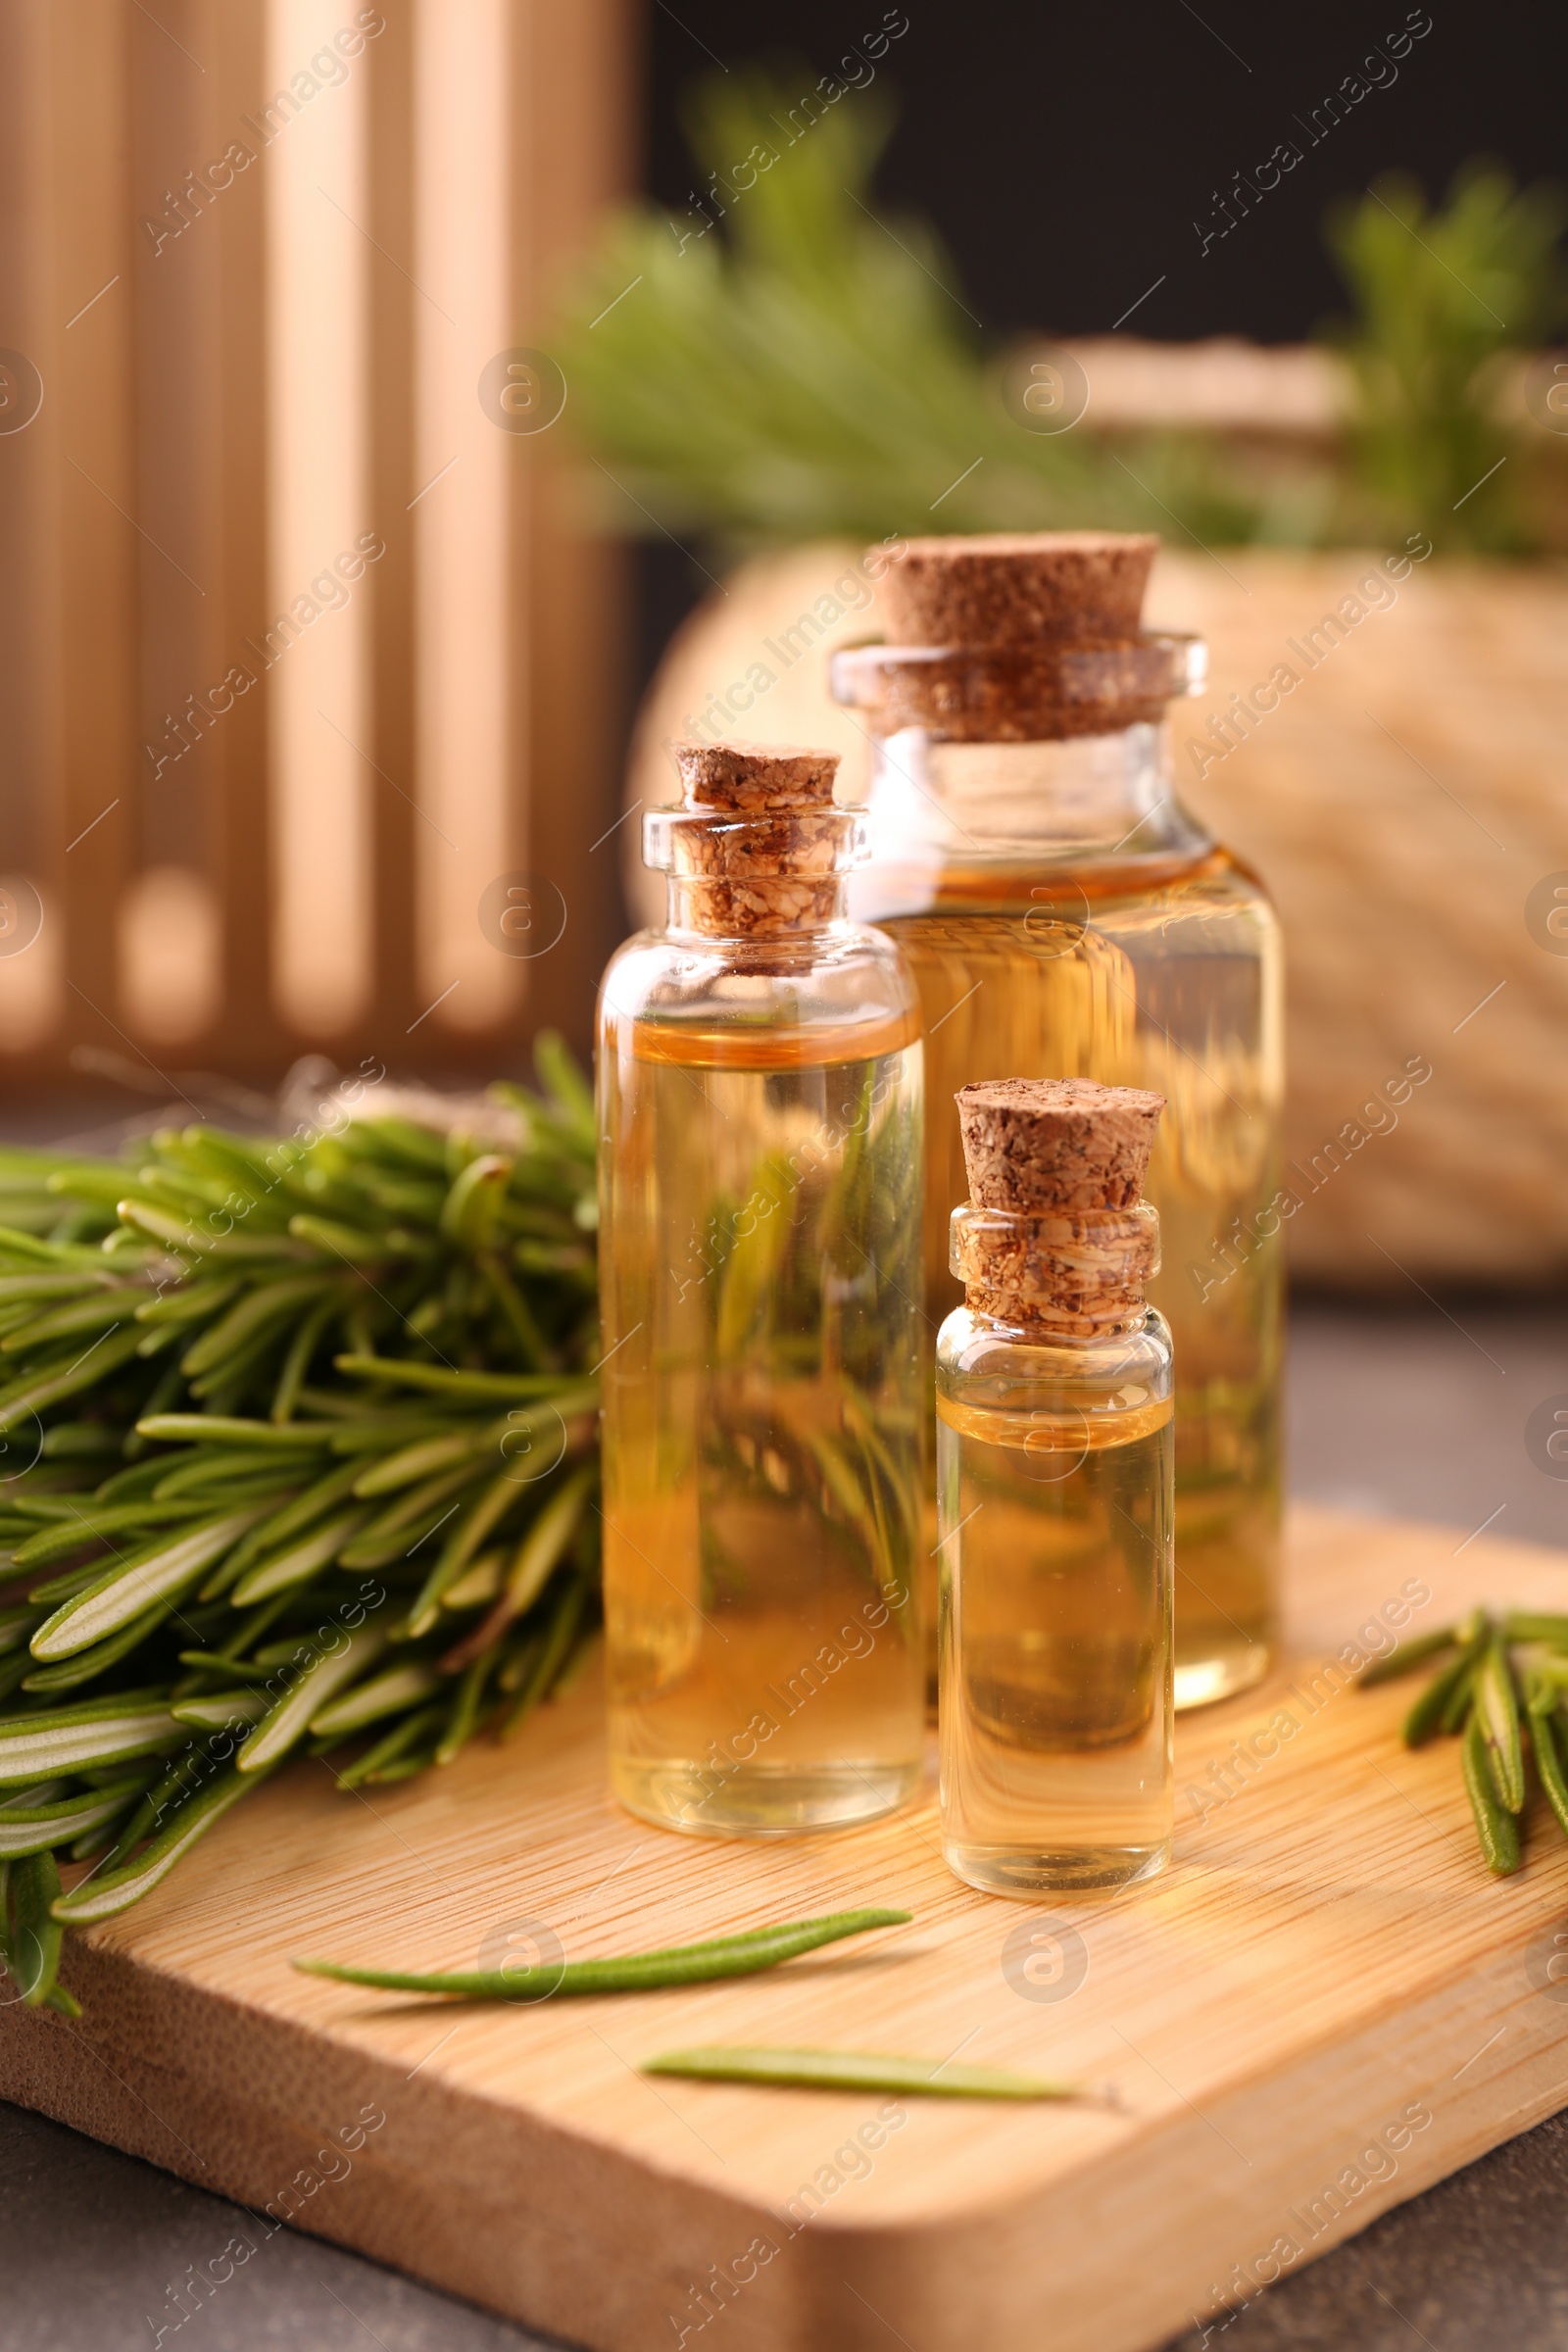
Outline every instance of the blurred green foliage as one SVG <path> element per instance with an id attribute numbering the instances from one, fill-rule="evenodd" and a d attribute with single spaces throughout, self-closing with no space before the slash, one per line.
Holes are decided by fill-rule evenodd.
<path id="1" fill-rule="evenodd" d="M 1527 493 L 1499 472 L 1514 452 L 1514 437 L 1497 414 L 1505 354 L 1531 348 L 1552 333 L 1568 311 L 1557 244 L 1566 217 L 1561 195 L 1545 186 L 1519 193 L 1501 169 L 1474 163 L 1457 175 L 1445 211 L 1428 213 L 1421 188 L 1401 175 L 1386 176 L 1359 202 L 1330 211 L 1328 239 L 1356 304 L 1356 320 L 1337 335 L 1354 371 L 1361 413 L 1350 438 L 1351 482 L 1360 502 L 1392 532 L 1424 527 L 1440 545 L 1520 553 L 1539 541 Z"/>
<path id="2" fill-rule="evenodd" d="M 623 528 L 713 533 L 735 546 L 825 536 L 1086 526 L 1156 529 L 1205 543 L 1319 544 L 1424 527 L 1439 544 L 1509 549 L 1529 544 L 1513 484 L 1487 483 L 1455 511 L 1455 502 L 1511 444 L 1490 410 L 1499 351 L 1548 329 L 1559 314 L 1556 200 L 1544 190 L 1518 196 L 1498 172 L 1474 171 L 1458 183 L 1446 212 L 1427 218 L 1419 190 L 1392 181 L 1334 222 L 1332 240 L 1358 309 L 1353 324 L 1336 331 L 1358 386 L 1362 416 L 1338 457 L 1310 452 L 1276 466 L 1196 431 L 1100 435 L 1092 419 L 1057 435 L 1026 429 L 1016 363 L 987 352 L 950 262 L 927 223 L 882 211 L 871 183 L 893 118 L 879 92 L 847 93 L 812 120 L 790 96 L 801 87 L 755 68 L 699 83 L 688 101 L 686 130 L 708 185 L 683 219 L 643 206 L 620 215 L 564 301 L 550 339 L 571 388 L 571 426 L 600 469 L 608 512 Z"/>

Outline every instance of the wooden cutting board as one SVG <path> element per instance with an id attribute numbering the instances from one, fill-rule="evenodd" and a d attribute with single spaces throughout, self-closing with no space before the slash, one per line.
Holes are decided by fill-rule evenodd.
<path id="1" fill-rule="evenodd" d="M 1568 1609 L 1568 1555 L 1453 1533 L 1299 1510 L 1291 1526 L 1290 1665 L 1255 1694 L 1181 1721 L 1176 1862 L 1160 1881 L 1115 1895 L 1021 1905 L 975 1895 L 942 1867 L 934 1802 L 858 1833 L 756 1847 L 678 1839 L 621 1815 L 604 1791 L 597 1702 L 581 1690 L 501 1749 L 482 1744 L 442 1775 L 358 1799 L 335 1794 L 324 1767 L 303 1764 L 234 1812 L 145 1905 L 68 1946 L 67 1979 L 86 2006 L 80 2025 L 13 2005 L 0 2013 L 0 2092 L 213 2188 L 570 2340 L 618 2352 L 696 2343 L 720 2320 L 730 2352 L 822 2352 L 902 2341 L 914 2352 L 1127 2352 L 1166 2340 L 1568 2102 L 1568 1839 L 1533 1822 L 1525 1870 L 1500 1884 L 1479 1862 L 1452 1742 L 1408 1754 L 1396 1738 L 1407 1686 L 1358 1694 L 1323 1669 L 1378 1613 L 1434 1626 L 1477 1597 Z M 872 1900 L 908 1907 L 915 1923 L 743 1983 L 525 2007 L 457 2007 L 365 1992 L 291 1973 L 292 1952 L 408 1968 L 469 1967 L 531 1920 L 554 1929 L 569 1958 L 665 1943 Z M 1028 2069 L 1100 2086 L 1085 2104 L 1018 2107 L 752 2088 L 639 2076 L 640 2058 L 711 2040 L 870 2048 Z M 248 2253 L 214 2247 L 210 2293 Z"/>

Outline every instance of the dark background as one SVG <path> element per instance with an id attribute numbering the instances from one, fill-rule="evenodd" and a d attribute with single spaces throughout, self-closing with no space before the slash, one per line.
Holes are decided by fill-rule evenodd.
<path id="1" fill-rule="evenodd" d="M 927 214 L 955 258 L 969 306 L 992 335 L 1031 329 L 1073 335 L 1105 332 L 1162 272 L 1167 282 L 1139 309 L 1127 331 L 1173 341 L 1232 331 L 1268 343 L 1303 339 L 1343 299 L 1321 236 L 1324 208 L 1391 167 L 1413 172 L 1436 201 L 1460 164 L 1478 153 L 1501 159 L 1522 181 L 1568 176 L 1568 22 L 1560 8 L 1487 8 L 1441 0 L 1409 12 L 1401 0 L 1260 9 L 1238 0 L 1153 0 L 1150 5 L 986 5 L 980 0 L 904 0 L 910 29 L 888 48 L 872 86 L 896 96 L 900 118 L 879 177 L 885 203 Z M 762 57 L 810 87 L 805 67 L 825 73 L 857 38 L 883 24 L 884 0 L 655 0 L 650 16 L 646 184 L 656 200 L 683 212 L 696 177 L 679 126 L 680 92 L 697 76 Z M 1369 94 L 1313 148 L 1302 119 L 1410 15 L 1433 25 L 1397 65 L 1397 80 Z M 1304 156 L 1238 230 L 1201 253 L 1192 220 L 1211 221 L 1215 192 L 1290 139 Z"/>
<path id="2" fill-rule="evenodd" d="M 876 179 L 881 216 L 919 212 L 935 226 L 956 266 L 956 281 L 989 341 L 1033 331 L 1068 336 L 1109 333 L 1133 304 L 1126 332 L 1173 342 L 1231 332 L 1262 342 L 1299 341 L 1344 308 L 1344 292 L 1323 241 L 1324 211 L 1390 168 L 1412 173 L 1437 203 L 1461 164 L 1480 154 L 1502 161 L 1522 183 L 1568 178 L 1568 15 L 1559 9 L 1319 0 L 1310 11 L 1211 0 L 1153 0 L 1145 5 L 991 4 L 961 0 L 655 0 L 648 14 L 644 185 L 655 202 L 684 215 L 702 182 L 681 129 L 681 96 L 703 77 L 761 60 L 804 95 L 862 36 L 903 14 L 910 25 L 877 63 L 872 90 L 894 100 L 899 118 Z M 710 583 L 692 561 L 662 539 L 643 543 L 636 556 L 632 701 L 639 699 L 670 635 Z M 1386 83 L 1311 145 L 1311 111 L 1409 18 L 1432 21 Z M 1214 197 L 1291 139 L 1303 157 L 1232 231 L 1202 248 L 1193 222 L 1224 227 Z"/>

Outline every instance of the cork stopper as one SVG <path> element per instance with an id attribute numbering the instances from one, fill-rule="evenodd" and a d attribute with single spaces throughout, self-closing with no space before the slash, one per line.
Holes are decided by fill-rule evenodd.
<path id="1" fill-rule="evenodd" d="M 1076 1078 L 1055 1080 L 1010 1079 L 967 1086 L 956 1095 L 970 1196 L 977 1206 L 1030 1212 L 1053 1208 L 1127 1208 L 1139 1201 L 1165 1098 L 1151 1092 Z"/>
<path id="2" fill-rule="evenodd" d="M 727 742 L 711 745 L 680 742 L 673 747 L 684 795 L 683 808 L 651 811 L 644 828 L 648 859 L 670 873 L 675 889 L 672 922 L 710 936 L 753 940 L 783 939 L 818 928 L 840 913 L 845 869 L 858 860 L 863 813 L 836 807 L 832 796 L 839 756 L 831 751 Z"/>
<path id="3" fill-rule="evenodd" d="M 890 645 L 975 649 L 1025 648 L 1042 641 L 1121 639 L 1137 635 L 1147 581 L 1159 541 L 1153 535 L 1083 531 L 929 537 L 910 541 L 899 562 L 887 566 L 881 590 Z"/>
<path id="4" fill-rule="evenodd" d="M 1141 628 L 1140 610 L 1158 539 L 1150 534 L 1060 532 L 934 537 L 909 541 L 897 562 L 886 564 L 880 593 L 886 620 L 885 642 L 841 648 L 831 659 L 833 689 L 838 701 L 860 711 L 871 734 L 884 738 L 912 726 L 943 743 L 1059 741 L 1159 722 L 1171 698 L 1200 690 L 1205 651 L 1197 638 Z"/>
<path id="5" fill-rule="evenodd" d="M 1092 1337 L 1130 1328 L 1146 1310 L 1144 1287 L 1158 1266 L 1158 1217 L 1140 1198 L 1164 1098 L 1153 1093 L 1079 1079 L 1034 1081 L 1011 1079 L 967 1086 L 956 1095 L 971 1200 L 953 1211 L 951 1268 L 966 1285 L 971 1307 L 1006 1320 L 1035 1324 L 1054 1333 Z"/>
<path id="6" fill-rule="evenodd" d="M 686 806 L 746 814 L 831 807 L 839 755 L 830 751 L 728 742 L 713 745 L 678 743 L 673 747 Z"/>

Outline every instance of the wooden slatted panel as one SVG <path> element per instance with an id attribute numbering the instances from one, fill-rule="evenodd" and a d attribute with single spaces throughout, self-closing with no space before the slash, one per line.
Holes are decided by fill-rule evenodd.
<path id="1" fill-rule="evenodd" d="M 221 551 L 219 559 L 224 654 L 217 677 L 239 658 L 241 640 L 257 626 L 266 606 L 267 468 L 265 311 L 261 297 L 266 269 L 265 203 L 259 163 L 238 175 L 203 226 L 216 232 L 220 298 L 216 318 L 225 453 L 221 470 Z M 214 737 L 219 809 L 217 881 L 223 910 L 224 989 L 220 1030 L 205 1055 L 244 1069 L 267 1068 L 281 1049 L 270 1006 L 270 914 L 272 845 L 268 801 L 266 701 L 254 690 L 237 699 Z M 217 77 L 215 140 L 205 154 L 221 154 L 265 85 L 265 11 L 252 0 L 208 0 L 209 77 Z"/>
<path id="2" fill-rule="evenodd" d="M 478 1031 L 429 1018 L 416 953 L 420 843 L 416 622 L 415 254 L 419 183 L 414 102 L 415 0 L 386 0 L 382 27 L 350 62 L 368 108 L 368 196 L 362 229 L 369 326 L 368 506 L 388 551 L 361 584 L 369 636 L 369 711 L 366 739 L 373 1001 L 343 1036 L 316 1037 L 279 1019 L 270 935 L 278 837 L 269 796 L 269 692 L 264 678 L 198 729 L 187 714 L 254 646 L 294 585 L 269 578 L 269 500 L 276 453 L 268 409 L 266 148 L 256 123 L 270 95 L 266 0 L 169 0 L 154 19 L 131 0 L 84 0 L 65 11 L 0 0 L 0 58 L 13 98 L 13 130 L 0 166 L 12 233 L 0 262 L 0 348 L 23 351 L 44 379 L 43 408 L 24 432 L 0 432 L 0 515 L 8 552 L 0 597 L 0 876 L 28 876 L 43 894 L 45 934 L 20 956 L 6 955 L 6 902 L 0 898 L 0 1088 L 59 1081 L 86 1050 L 137 1062 L 153 1085 L 194 1067 L 268 1077 L 316 1047 L 346 1064 L 372 1053 L 395 1066 L 475 1077 L 519 1060 L 526 1031 L 548 1018 L 586 1045 L 595 978 L 618 924 L 612 871 L 587 848 L 615 814 L 619 565 L 613 551 L 584 540 L 554 442 L 509 439 L 512 609 L 509 856 L 561 890 L 570 914 L 559 946 L 524 968 L 511 1006 Z M 584 0 L 567 13 L 532 1 L 509 11 L 510 245 L 516 343 L 534 343 L 555 272 L 628 180 L 631 0 Z M 182 902 L 147 895 L 147 876 L 194 877 L 212 906 L 218 963 L 212 1017 L 177 1039 L 155 1033 L 157 988 L 126 989 L 127 937 L 168 965 Z M 190 194 L 236 140 L 256 157 L 199 202 Z M 173 1014 L 200 1006 L 174 969 Z"/>
<path id="3" fill-rule="evenodd" d="M 418 1012 L 412 947 L 416 937 L 416 812 L 409 796 L 415 787 L 415 591 L 412 521 L 407 503 L 416 492 L 413 351 L 416 290 L 404 270 L 383 263 L 371 272 L 370 372 L 375 391 L 375 429 L 371 451 L 370 504 L 375 514 L 387 517 L 388 551 L 373 574 L 371 666 L 373 828 L 374 993 L 377 1011 L 395 1035 L 404 1036 Z M 379 37 L 372 82 L 369 155 L 370 233 L 385 256 L 411 256 L 415 247 L 416 177 L 410 167 L 414 138 L 414 31 L 411 7 L 388 14 L 387 30 Z"/>
<path id="4" fill-rule="evenodd" d="M 519 573 L 517 659 L 527 669 L 525 732 L 521 755 L 534 781 L 527 865 L 556 883 L 569 917 L 561 946 L 530 966 L 530 1018 L 575 1036 L 581 1027 L 583 996 L 597 983 L 597 941 L 615 935 L 619 901 L 616 861 L 621 833 L 593 846 L 621 813 L 617 797 L 603 804 L 590 823 L 578 803 L 575 778 L 612 770 L 626 716 L 620 699 L 626 617 L 623 571 L 611 546 L 584 535 L 573 520 L 569 486 L 558 469 L 542 465 L 543 442 L 517 437 L 514 545 Z M 633 95 L 640 64 L 630 10 L 552 6 L 550 0 L 527 0 L 514 49 L 514 117 L 526 129 L 518 148 L 517 211 L 536 223 L 536 234 L 516 255 L 515 308 L 519 321 L 542 315 L 562 257 L 584 247 L 602 199 L 608 155 L 629 155 Z M 592 88 L 598 105 L 597 146 L 586 144 L 569 108 L 526 104 L 525 92 Z"/>
<path id="5" fill-rule="evenodd" d="M 58 541 L 53 527 L 51 448 L 57 421 L 53 410 L 23 425 L 32 400 L 26 367 L 42 368 L 53 239 L 50 18 L 22 0 L 4 0 L 0 8 L 0 79 L 10 93 L 30 92 L 32 104 L 12 104 L 7 137 L 0 144 L 0 202 L 9 232 L 0 241 L 0 342 L 7 354 L 0 389 L 0 530 L 8 557 L 0 569 L 0 1046 L 27 1047 L 58 1007 L 57 955 L 62 943 L 58 918 L 45 939 L 21 956 L 22 890 L 51 866 L 66 837 L 55 838 L 60 817 L 57 651 L 47 620 L 57 593 Z"/>
<path id="6" fill-rule="evenodd" d="M 49 855 L 56 900 L 45 889 L 46 926 L 59 908 L 69 997 L 63 1006 L 67 1034 L 82 1035 L 116 1001 L 114 914 L 129 873 L 139 792 L 137 771 L 138 569 L 142 542 L 130 519 L 141 500 L 136 462 L 139 401 L 135 363 L 133 217 L 126 202 L 131 132 L 129 14 L 114 0 L 89 0 L 80 10 L 51 12 L 47 76 L 49 250 L 35 328 L 45 400 L 25 458 L 43 468 L 50 546 L 38 550 L 53 595 L 56 768 Z M 72 317 L 97 292 L 92 310 L 72 324 Z"/>

